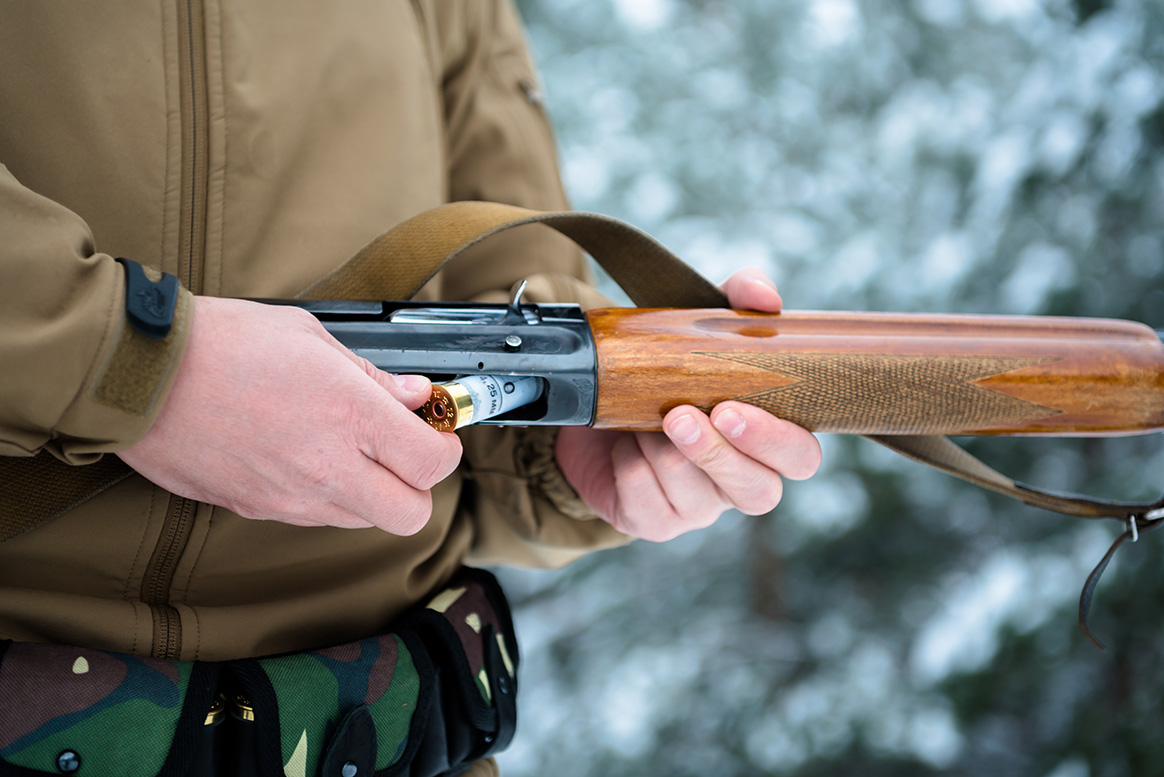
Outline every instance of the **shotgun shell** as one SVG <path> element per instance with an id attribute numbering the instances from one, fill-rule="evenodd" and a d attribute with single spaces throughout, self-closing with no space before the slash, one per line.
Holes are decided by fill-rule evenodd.
<path id="1" fill-rule="evenodd" d="M 222 721 L 226 713 L 226 704 L 225 699 L 222 694 L 218 694 L 207 713 L 204 725 L 209 726 L 216 726 Z"/>
<path id="2" fill-rule="evenodd" d="M 254 722 L 256 719 L 253 705 L 249 697 L 242 693 L 236 693 L 231 700 L 231 706 L 229 712 L 231 716 L 238 720 L 248 722 Z"/>
<path id="3" fill-rule="evenodd" d="M 434 384 L 432 388 L 432 395 L 420 411 L 422 418 L 438 431 L 449 432 L 467 425 L 487 419 L 533 402 L 539 397 L 542 391 L 542 382 L 536 377 L 523 377 L 479 375 L 461 378 L 456 381 Z"/>

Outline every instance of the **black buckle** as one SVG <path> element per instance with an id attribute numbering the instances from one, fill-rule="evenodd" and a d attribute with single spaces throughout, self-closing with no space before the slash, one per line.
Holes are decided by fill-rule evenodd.
<path id="1" fill-rule="evenodd" d="M 158 282 L 150 281 L 139 263 L 120 257 L 115 260 L 124 266 L 126 287 L 125 312 L 130 325 L 138 332 L 153 339 L 164 339 L 171 331 L 179 290 L 178 278 L 166 272 Z"/>

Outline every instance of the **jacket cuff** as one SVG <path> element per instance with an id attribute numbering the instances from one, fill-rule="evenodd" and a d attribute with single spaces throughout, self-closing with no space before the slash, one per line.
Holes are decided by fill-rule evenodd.
<path id="1" fill-rule="evenodd" d="M 549 501 L 556 510 L 569 518 L 577 520 L 588 520 L 598 517 L 578 495 L 568 482 L 558 466 L 555 457 L 555 446 L 558 428 L 537 427 L 518 430 L 515 452 L 515 463 L 518 476 L 526 478 L 533 493 Z"/>
<path id="2" fill-rule="evenodd" d="M 128 296 L 126 279 L 135 267 L 154 285 L 164 278 L 159 271 L 119 261 L 119 282 L 111 298 L 110 324 L 102 355 L 91 377 L 64 413 L 45 447 L 55 456 L 71 464 L 86 464 L 97 460 L 101 454 L 129 448 L 143 437 L 155 421 L 173 384 L 189 335 L 193 314 L 193 294 L 180 286 L 176 290 L 172 320 L 167 333 L 141 325 L 141 280 Z"/>
<path id="3" fill-rule="evenodd" d="M 548 568 L 564 566 L 591 551 L 618 546 L 631 540 L 591 511 L 568 484 L 554 461 L 553 452 L 557 429 L 545 427 L 528 428 L 477 426 L 467 428 L 462 436 L 467 459 L 474 463 L 467 492 L 473 500 L 464 506 L 476 517 L 476 532 L 468 563 L 485 565 L 500 564 Z M 507 457 L 496 453 L 508 447 L 512 455 Z"/>

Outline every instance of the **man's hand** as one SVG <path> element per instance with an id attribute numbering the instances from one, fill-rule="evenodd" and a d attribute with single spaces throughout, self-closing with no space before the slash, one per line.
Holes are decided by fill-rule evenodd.
<path id="1" fill-rule="evenodd" d="M 462 450 L 456 435 L 438 433 L 411 412 L 425 402 L 432 391 L 427 379 L 417 376 L 393 377 L 343 348 L 311 315 L 297 308 L 196 296 L 193 324 L 185 357 L 158 419 L 141 442 L 118 454 L 126 463 L 153 482 L 177 494 L 226 507 L 247 518 L 276 520 L 300 526 L 377 527 L 400 536 L 414 533 L 424 526 L 431 514 L 430 489 L 457 467 Z"/>
<path id="2" fill-rule="evenodd" d="M 762 514 L 774 508 L 782 497 L 782 478 L 805 479 L 818 469 L 822 453 L 817 439 L 805 430 L 750 405 L 724 401 L 708 416 L 692 406 L 675 407 L 663 418 L 664 433 L 607 432 L 583 427 L 563 427 L 556 443 L 556 460 L 567 480 L 590 507 L 622 533 L 660 542 L 712 523 L 732 506 L 747 514 Z M 742 270 L 722 285 L 733 308 L 777 312 L 782 303 L 774 285 L 759 270 Z"/>

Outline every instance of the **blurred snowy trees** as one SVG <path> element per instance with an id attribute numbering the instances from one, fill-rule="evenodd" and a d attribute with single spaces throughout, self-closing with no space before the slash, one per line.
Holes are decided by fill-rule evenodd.
<path id="1" fill-rule="evenodd" d="M 777 279 L 789 308 L 1057 314 L 1130 318 L 1164 329 L 1164 6 L 1153 0 L 617 0 L 525 0 L 520 3 L 540 65 L 570 193 L 577 207 L 615 215 L 648 230 L 715 281 L 746 265 L 762 266 Z M 1118 531 L 1008 503 L 898 458 L 864 440 L 825 436 L 826 465 L 816 479 L 788 485 L 785 501 L 770 517 L 728 516 L 710 530 L 662 546 L 642 544 L 590 557 L 561 572 L 506 572 L 524 642 L 523 705 L 518 740 L 502 761 L 506 775 L 523 775 L 992 774 L 1073 777 L 1164 772 L 1163 536 L 1151 535 L 1121 551 L 1097 593 L 1092 626 L 1111 648 L 1100 654 L 1073 624 L 1080 585 Z M 1157 496 L 1164 446 L 1155 436 L 1120 440 L 966 440 L 976 453 L 1023 481 L 1124 499 Z"/>

